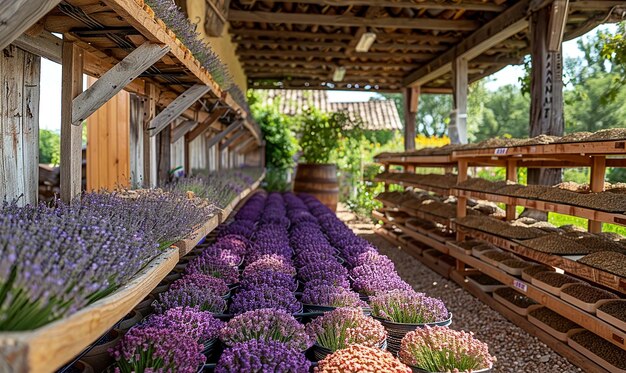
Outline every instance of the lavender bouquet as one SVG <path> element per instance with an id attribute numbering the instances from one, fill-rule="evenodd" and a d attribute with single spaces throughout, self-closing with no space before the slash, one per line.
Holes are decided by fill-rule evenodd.
<path id="1" fill-rule="evenodd" d="M 322 284 L 314 287 L 306 287 L 302 295 L 301 300 L 304 304 L 332 307 L 368 308 L 368 304 L 361 300 L 358 295 L 359 294 L 345 288 L 336 286 Z"/>
<path id="2" fill-rule="evenodd" d="M 429 372 L 470 372 L 493 367 L 496 358 L 489 354 L 487 345 L 474 338 L 472 333 L 453 330 L 446 327 L 434 326 L 409 332 L 402 340 L 399 357 L 402 362 L 410 366 L 420 368 Z"/>
<path id="3" fill-rule="evenodd" d="M 233 296 L 232 303 L 230 309 L 232 314 L 240 314 L 248 311 L 265 308 L 271 308 L 283 310 L 289 313 L 295 313 L 301 311 L 302 307 L 291 290 L 281 287 L 273 287 L 266 285 L 262 285 L 251 289 L 243 289 Z"/>
<path id="4" fill-rule="evenodd" d="M 348 277 L 348 271 L 335 260 L 331 261 L 328 261 L 315 263 L 311 263 L 302 268 L 298 272 L 298 276 L 302 281 L 306 282 L 314 280 L 327 280 L 328 282 L 339 281 Z"/>
<path id="5" fill-rule="evenodd" d="M 263 271 L 257 271 L 243 278 L 240 283 L 240 287 L 243 289 L 253 289 L 264 285 L 272 287 L 281 287 L 289 289 L 296 292 L 298 284 L 293 277 L 285 273 L 268 270 Z"/>
<path id="6" fill-rule="evenodd" d="M 438 299 L 428 297 L 423 293 L 418 293 L 412 290 L 392 290 L 370 298 L 370 305 L 372 309 L 372 315 L 395 323 L 412 324 L 426 324 L 444 321 L 448 319 L 449 313 L 442 301 Z"/>
<path id="7" fill-rule="evenodd" d="M 260 257 L 260 258 L 246 266 L 243 272 L 243 277 L 254 276 L 255 273 L 263 271 L 274 271 L 283 273 L 292 276 L 296 275 L 296 270 L 287 258 L 279 255 L 264 255 Z"/>
<path id="8" fill-rule="evenodd" d="M 117 346 L 110 351 L 111 355 L 116 361 L 115 371 L 121 373 L 150 372 L 168 372 L 195 373 L 205 360 L 205 356 L 201 354 L 202 347 L 191 337 L 177 332 L 173 330 L 154 327 L 135 327 L 130 329 Z"/>
<path id="9" fill-rule="evenodd" d="M 388 272 L 384 273 L 378 272 L 373 272 L 373 273 L 353 279 L 352 285 L 355 290 L 364 295 L 369 296 L 375 295 L 393 290 L 412 290 L 411 286 L 404 281 L 394 272 L 392 273 Z"/>
<path id="10" fill-rule="evenodd" d="M 185 274 L 182 278 L 173 282 L 169 289 L 172 290 L 176 290 L 180 288 L 193 287 L 200 289 L 208 293 L 223 296 L 227 295 L 230 290 L 223 279 L 210 276 L 198 273 Z"/>
<path id="11" fill-rule="evenodd" d="M 377 348 L 373 348 L 355 344 L 343 349 L 336 351 L 320 361 L 318 367 L 315 368 L 314 372 L 319 373 L 377 373 L 381 372 L 396 373 L 411 373 L 412 371 L 409 367 L 403 364 L 389 352 Z"/>
<path id="12" fill-rule="evenodd" d="M 339 350 L 353 344 L 359 344 L 370 347 L 380 347 L 384 342 L 387 335 L 385 330 L 381 323 L 371 317 L 364 315 L 360 309 L 348 308 L 339 308 L 334 310 L 316 318 L 308 324 L 306 326 L 307 333 L 314 339 L 318 345 L 332 351 Z"/>
<path id="13" fill-rule="evenodd" d="M 215 371 L 217 373 L 244 372 L 279 372 L 302 373 L 309 373 L 310 363 L 302 353 L 296 349 L 292 348 L 281 342 L 273 341 L 265 341 L 251 340 L 246 342 L 236 344 L 232 347 L 225 350 L 217 364 Z"/>
<path id="14" fill-rule="evenodd" d="M 202 288 L 189 283 L 186 283 L 160 294 L 158 299 L 154 306 L 156 313 L 162 313 L 171 308 L 182 307 L 196 307 L 201 311 L 205 311 L 219 314 L 224 312 L 226 308 L 226 302 L 220 294 L 209 292 Z"/>
<path id="15" fill-rule="evenodd" d="M 218 319 L 214 318 L 210 312 L 205 312 L 192 308 L 175 307 L 167 310 L 164 313 L 151 315 L 145 322 L 136 327 L 145 327 L 161 329 L 167 329 L 183 335 L 188 336 L 199 343 L 205 345 L 209 342 L 219 337 L 220 332 L 226 323 Z"/>
<path id="16" fill-rule="evenodd" d="M 260 309 L 246 312 L 231 319 L 221 333 L 221 339 L 226 345 L 230 346 L 251 340 L 270 341 L 277 341 L 285 343 L 288 347 L 303 351 L 312 346 L 313 342 L 306 333 L 304 325 L 298 322 L 293 316 L 282 310 L 270 309 Z"/>
<path id="17" fill-rule="evenodd" d="M 231 266 L 228 262 L 218 258 L 214 258 L 202 255 L 189 262 L 186 268 L 186 272 L 189 274 L 198 273 L 222 279 L 228 284 L 233 284 L 238 282 L 239 277 L 239 273 L 236 267 Z"/>

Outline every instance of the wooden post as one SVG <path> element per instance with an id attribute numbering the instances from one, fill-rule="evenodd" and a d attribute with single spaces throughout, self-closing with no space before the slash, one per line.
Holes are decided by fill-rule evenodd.
<path id="1" fill-rule="evenodd" d="M 606 156 L 592 156 L 592 162 L 590 180 L 590 188 L 592 192 L 600 192 L 604 191 L 604 180 L 606 168 Z M 588 231 L 592 233 L 598 233 L 602 232 L 602 222 L 592 220 L 588 220 Z"/>
<path id="2" fill-rule="evenodd" d="M 513 160 L 507 160 L 506 171 L 506 180 L 508 181 L 517 182 L 517 161 Z M 516 205 L 506 204 L 506 221 L 514 220 L 516 217 Z"/>
<path id="3" fill-rule="evenodd" d="M 169 172 L 171 168 L 171 131 L 167 130 L 166 131 L 162 131 L 156 136 L 157 140 L 158 147 L 157 158 L 157 185 L 160 185 L 169 181 Z"/>
<path id="4" fill-rule="evenodd" d="M 531 52 L 532 64 L 531 83 L 530 136 L 533 137 L 542 134 L 558 136 L 562 136 L 564 132 L 562 53 L 558 47 L 559 52 L 549 52 L 548 39 L 550 38 L 551 10 L 553 5 L 542 8 L 530 15 L 530 30 Z M 540 169 L 528 169 L 528 184 L 554 185 L 561 182 L 561 169 L 540 168 Z"/>
<path id="5" fill-rule="evenodd" d="M 130 117 L 129 140 L 129 150 L 130 178 L 131 186 L 134 187 L 142 185 L 144 178 L 144 129 L 143 113 L 144 99 L 141 97 L 131 93 L 130 98 Z"/>
<path id="6" fill-rule="evenodd" d="M 457 183 L 460 183 L 467 180 L 468 174 L 468 162 L 465 158 L 461 160 L 458 160 L 457 169 L 458 170 Z M 467 213 L 467 197 L 457 197 L 457 208 L 456 217 L 459 218 L 465 217 Z M 456 262 L 456 270 L 462 274 L 465 270 L 465 263 L 457 259 Z M 457 231 L 456 237 L 457 241 L 461 242 L 465 240 L 465 234 L 461 232 Z"/>
<path id="7" fill-rule="evenodd" d="M 0 86 L 2 90 L 0 97 L 0 127 L 2 131 L 0 138 L 0 198 L 7 201 L 11 201 L 19 198 L 18 205 L 36 204 L 38 197 L 39 129 L 40 57 L 13 46 L 8 46 L 0 56 Z"/>
<path id="8" fill-rule="evenodd" d="M 61 138 L 60 161 L 60 194 L 63 201 L 68 203 L 80 194 L 82 187 L 82 125 L 74 126 L 72 123 L 72 103 L 75 98 L 82 93 L 83 87 L 83 50 L 72 42 L 63 41 L 62 66 L 61 114 Z"/>
<path id="9" fill-rule="evenodd" d="M 454 117 L 448 129 L 448 133 L 452 144 L 466 144 L 468 140 L 467 137 L 467 107 L 468 85 L 468 60 L 462 57 L 458 57 L 454 59 L 452 72 L 453 78 L 454 103 L 453 112 Z"/>
<path id="10" fill-rule="evenodd" d="M 156 138 L 149 135 L 149 129 L 152 119 L 156 116 L 156 102 L 158 98 L 156 86 L 150 83 L 146 83 L 145 90 L 146 96 L 143 100 L 143 162 L 143 173 L 144 179 L 143 183 L 144 187 L 155 187 L 157 184 L 157 177 L 156 146 Z"/>
<path id="11" fill-rule="evenodd" d="M 405 129 L 405 150 L 408 151 L 415 150 L 416 122 L 416 116 L 420 91 L 420 87 L 414 88 L 409 87 L 404 90 L 405 105 L 404 109 Z"/>

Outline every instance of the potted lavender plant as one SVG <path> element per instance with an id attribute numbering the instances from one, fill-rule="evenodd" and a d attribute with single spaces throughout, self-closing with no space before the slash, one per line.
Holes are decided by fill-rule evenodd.
<path id="1" fill-rule="evenodd" d="M 310 368 L 310 363 L 302 353 L 295 348 L 291 347 L 284 343 L 276 341 L 268 341 L 251 340 L 244 342 L 235 344 L 234 346 L 226 349 L 220 358 L 215 369 L 215 373 L 246 372 L 277 372 L 308 373 Z"/>
<path id="2" fill-rule="evenodd" d="M 322 284 L 314 286 L 308 286 L 308 283 L 301 297 L 305 310 L 311 312 L 328 312 L 340 307 L 360 308 L 365 310 L 369 308 L 368 304 L 360 299 L 358 294 L 350 290 L 340 286 L 335 286 L 326 284 Z"/>
<path id="3" fill-rule="evenodd" d="M 221 331 L 221 339 L 225 345 L 231 347 L 238 343 L 246 342 L 250 340 L 271 341 L 276 341 L 285 343 L 288 347 L 303 351 L 307 350 L 314 343 L 306 332 L 304 325 L 298 322 L 293 316 L 282 310 L 271 309 L 267 309 L 260 309 L 246 312 L 231 319 Z"/>
<path id="4" fill-rule="evenodd" d="M 416 330 L 408 333 L 402 340 L 399 356 L 400 361 L 410 366 L 414 373 L 433 372 L 455 372 L 464 373 L 468 372 L 481 373 L 490 371 L 496 358 L 490 355 L 486 344 L 474 338 L 472 334 L 454 330 L 441 326 L 434 326 Z"/>
<path id="5" fill-rule="evenodd" d="M 418 293 L 412 290 L 392 290 L 370 298 L 370 305 L 372 309 L 372 315 L 380 321 L 387 331 L 388 334 L 389 350 L 395 354 L 399 351 L 402 338 L 409 332 L 418 328 L 437 325 L 442 326 L 450 325 L 452 317 L 441 300 L 428 297 L 423 293 Z"/>
<path id="6" fill-rule="evenodd" d="M 294 294 L 290 289 L 282 287 L 274 287 L 264 284 L 250 289 L 241 289 L 238 293 L 233 296 L 230 308 L 231 313 L 236 314 L 240 314 L 245 312 L 263 308 L 269 308 L 280 309 L 292 314 L 302 312 L 302 305 L 297 299 Z"/>
<path id="7" fill-rule="evenodd" d="M 358 344 L 370 347 L 385 349 L 387 344 L 386 340 L 387 334 L 381 323 L 371 317 L 364 315 L 360 309 L 348 308 L 339 308 L 316 318 L 306 326 L 307 333 L 316 341 L 313 347 L 313 352 L 314 356 L 317 360 L 321 360 L 328 355 L 336 351 L 347 347 L 352 344 Z"/>

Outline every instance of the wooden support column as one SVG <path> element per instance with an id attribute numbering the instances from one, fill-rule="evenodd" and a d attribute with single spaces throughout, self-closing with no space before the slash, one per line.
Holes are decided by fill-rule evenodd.
<path id="1" fill-rule="evenodd" d="M 550 52 L 548 43 L 551 33 L 549 26 L 558 27 L 556 22 L 551 22 L 553 4 L 542 8 L 531 14 L 530 21 L 530 32 L 532 67 L 531 80 L 530 138 L 542 134 L 558 136 L 562 136 L 564 132 L 564 119 L 562 53 L 559 47 L 557 52 Z M 561 169 L 540 168 L 540 169 L 528 169 L 528 184 L 554 185 L 560 183 L 562 174 Z"/>
<path id="2" fill-rule="evenodd" d="M 18 199 L 18 205 L 36 204 L 38 199 L 39 127 L 40 67 L 40 57 L 18 48 L 12 45 L 3 50 L 0 56 L 0 86 L 2 90 L 0 97 L 0 128 L 2 135 L 0 139 L 0 199 L 10 201 Z"/>
<path id="3" fill-rule="evenodd" d="M 457 167 L 458 173 L 457 180 L 457 184 L 467 180 L 468 176 L 468 162 L 466 159 L 458 160 Z M 467 213 L 467 197 L 457 197 L 457 208 L 456 217 L 459 218 L 465 217 Z M 456 270 L 462 274 L 465 270 L 465 263 L 457 259 L 456 262 Z M 465 240 L 465 234 L 461 232 L 457 231 L 456 236 L 457 241 L 462 242 Z"/>
<path id="4" fill-rule="evenodd" d="M 130 115 L 129 119 L 130 123 L 129 134 L 129 156 L 130 178 L 130 183 L 132 187 L 137 187 L 141 186 L 144 180 L 144 127 L 143 114 L 144 98 L 134 94 L 130 94 Z"/>
<path id="5" fill-rule="evenodd" d="M 149 131 L 150 123 L 156 115 L 156 103 L 158 99 L 156 86 L 150 83 L 146 83 L 145 90 L 146 95 L 143 99 L 143 162 L 143 176 L 144 178 L 143 183 L 144 187 L 156 187 L 157 183 L 157 172 L 156 149 L 156 138 L 150 135 Z"/>
<path id="6" fill-rule="evenodd" d="M 516 183 L 518 179 L 517 176 L 517 161 L 513 160 L 507 160 L 506 171 L 506 180 Z M 516 205 L 506 204 L 506 221 L 514 220 L 516 217 Z"/>
<path id="7" fill-rule="evenodd" d="M 606 156 L 593 156 L 592 161 L 590 181 L 590 188 L 592 192 L 600 192 L 604 191 L 604 187 L 606 166 Z M 588 231 L 592 233 L 598 233 L 602 232 L 602 222 L 598 221 L 590 220 L 588 222 Z"/>
<path id="8" fill-rule="evenodd" d="M 405 128 L 404 135 L 405 137 L 404 142 L 406 151 L 415 150 L 416 124 L 416 115 L 418 108 L 420 89 L 419 87 L 415 87 L 411 88 L 405 88 L 404 93 L 405 105 L 404 109 Z"/>
<path id="9" fill-rule="evenodd" d="M 458 57 L 454 59 L 452 67 L 454 100 L 453 101 L 454 104 L 452 118 L 448 130 L 448 134 L 452 144 L 466 144 L 468 140 L 467 135 L 467 107 L 468 85 L 468 60 L 462 57 Z"/>
<path id="10" fill-rule="evenodd" d="M 82 93 L 83 87 L 83 53 L 82 49 L 72 42 L 64 41 L 62 53 L 62 79 L 61 102 L 61 138 L 60 161 L 60 194 L 63 201 L 68 203 L 76 197 L 80 195 L 82 187 L 82 125 L 77 126 L 73 125 L 72 118 L 72 103 L 75 98 Z"/>
<path id="11" fill-rule="evenodd" d="M 156 137 L 157 146 L 158 146 L 156 155 L 157 159 L 157 186 L 169 181 L 169 172 L 171 168 L 171 131 L 167 130 L 165 131 L 161 131 Z"/>

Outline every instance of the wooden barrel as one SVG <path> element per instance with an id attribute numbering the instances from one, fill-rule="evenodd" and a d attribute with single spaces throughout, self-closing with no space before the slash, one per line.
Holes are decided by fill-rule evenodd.
<path id="1" fill-rule="evenodd" d="M 298 164 L 294 181 L 294 192 L 299 193 L 307 193 L 313 195 L 321 202 L 332 210 L 336 211 L 339 193 L 339 188 L 337 178 L 337 169 L 335 164 Z"/>

